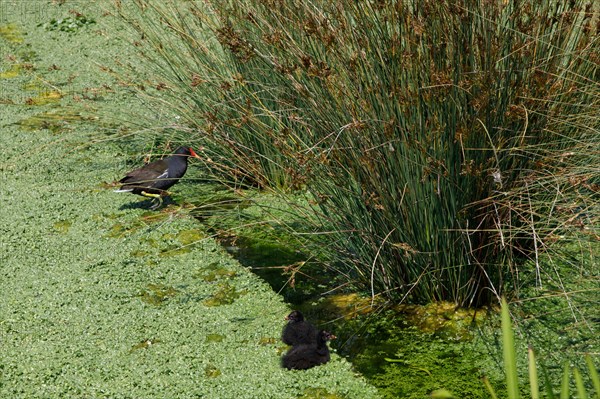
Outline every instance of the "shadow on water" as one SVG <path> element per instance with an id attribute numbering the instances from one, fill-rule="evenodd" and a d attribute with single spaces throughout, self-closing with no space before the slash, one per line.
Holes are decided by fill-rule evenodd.
<path id="1" fill-rule="evenodd" d="M 228 215 L 231 210 L 238 212 L 250 206 L 252 201 L 224 193 L 218 193 L 213 195 L 202 201 L 192 201 L 193 209 L 189 212 L 192 216 L 201 221 L 205 221 L 207 218 L 216 217 L 223 215 Z"/>
<path id="2" fill-rule="evenodd" d="M 353 366 L 373 384 L 384 398 L 421 398 L 429 396 L 433 391 L 444 388 L 464 398 L 484 398 L 487 394 L 481 380 L 485 370 L 489 370 L 483 359 L 490 359 L 481 346 L 476 345 L 489 312 L 485 309 L 475 310 L 456 309 L 454 304 L 441 302 L 424 306 L 408 305 L 371 304 L 370 298 L 352 294 L 338 294 L 303 303 L 297 306 L 310 320 L 320 327 L 334 332 L 338 338 L 329 344 L 337 353 L 352 362 Z"/>
<path id="3" fill-rule="evenodd" d="M 192 202 L 193 208 L 189 213 L 200 221 L 230 255 L 265 281 L 289 303 L 298 304 L 318 295 L 323 289 L 319 286 L 329 278 L 323 275 L 323 266 L 307 261 L 309 257 L 300 250 L 290 245 L 291 239 L 289 232 L 275 225 L 263 223 L 257 215 L 252 212 L 244 212 L 255 205 L 254 200 L 237 196 L 226 190 L 217 188 L 203 199 Z"/>
<path id="4" fill-rule="evenodd" d="M 320 283 L 324 283 L 323 278 L 317 278 L 316 266 L 306 262 L 307 256 L 301 252 L 285 246 L 266 238 L 260 238 L 245 236 L 230 236 L 218 238 L 224 249 L 243 265 L 249 268 L 271 286 L 273 290 L 281 294 L 285 301 L 294 305 L 298 305 L 318 295 Z"/>
<path id="5" fill-rule="evenodd" d="M 324 294 L 329 287 L 323 280 L 331 280 L 316 270 L 304 269 L 305 274 L 296 279 L 294 288 L 290 283 L 290 270 L 279 265 L 301 264 L 305 258 L 302 254 L 284 246 L 245 237 L 222 239 L 224 247 L 243 264 L 249 267 L 278 291 L 291 306 L 302 311 L 306 318 L 321 328 L 334 332 L 337 338 L 330 343 L 331 348 L 351 362 L 356 369 L 378 388 L 383 398 L 422 398 L 441 388 L 461 393 L 462 397 L 481 398 L 487 394 L 481 380 L 483 373 L 482 354 L 474 350 L 472 342 L 478 336 L 481 326 L 487 315 L 485 309 L 481 311 L 456 309 L 454 304 L 440 303 L 424 306 L 394 306 L 374 302 L 355 293 Z"/>
<path id="6" fill-rule="evenodd" d="M 143 197 L 137 197 L 138 200 L 122 205 L 119 208 L 119 210 L 125 210 L 144 209 L 151 210 L 152 206 L 155 205 L 156 201 L 152 199 L 139 200 Z M 176 203 L 170 196 L 164 196 L 163 199 L 162 204 L 160 208 L 156 209 L 156 211 L 161 211 L 159 210 Z M 128 194 L 134 196 L 129 193 L 120 193 L 121 195 Z"/>
<path id="7" fill-rule="evenodd" d="M 329 344 L 337 354 L 349 360 L 358 371 L 377 387 L 384 398 L 421 398 L 429 396 L 435 390 L 444 388 L 468 398 L 486 398 L 486 392 L 481 380 L 483 366 L 481 353 L 474 351 L 472 342 L 479 333 L 480 325 L 486 317 L 486 311 L 456 310 L 454 304 L 442 303 L 425 306 L 393 306 L 376 302 L 372 304 L 371 299 L 354 293 L 338 294 L 324 294 L 329 287 L 324 280 L 332 280 L 317 270 L 303 269 L 304 274 L 297 279 L 294 288 L 290 284 L 290 270 L 279 265 L 291 265 L 302 263 L 306 256 L 284 246 L 245 237 L 236 237 L 221 241 L 227 250 L 243 264 L 249 267 L 278 291 L 291 306 L 302 311 L 306 318 L 321 328 L 334 332 L 337 338 Z"/>
<path id="8" fill-rule="evenodd" d="M 474 350 L 472 344 L 486 315 L 486 311 L 458 310 L 453 304 L 441 303 L 425 306 L 391 306 L 387 304 L 371 303 L 371 299 L 354 294 L 325 294 L 329 286 L 324 283 L 332 278 L 324 275 L 323 271 L 304 266 L 299 271 L 294 269 L 304 264 L 307 256 L 281 244 L 250 237 L 230 237 L 220 240 L 226 250 L 270 284 L 293 308 L 300 309 L 308 319 L 320 328 L 334 332 L 337 338 L 329 344 L 337 353 L 352 362 L 353 366 L 373 384 L 377 387 L 384 398 L 424 398 L 441 387 L 459 393 L 465 398 L 486 397 L 485 389 L 481 381 L 482 369 L 481 359 L 488 357 Z"/>
<path id="9" fill-rule="evenodd" d="M 379 389 L 383 398 L 420 398 L 428 396 L 436 389 L 445 388 L 464 397 L 480 398 L 486 395 L 480 379 L 481 354 L 472 350 L 472 342 L 486 313 L 455 309 L 454 304 L 442 303 L 425 306 L 393 306 L 366 298 L 354 293 L 329 293 L 338 276 L 294 246 L 294 241 L 285 230 L 260 222 L 260 218 L 247 209 L 253 205 L 252 201 L 221 193 L 213 194 L 208 200 L 195 203 L 196 208 L 192 212 L 219 241 L 226 251 L 264 280 L 294 308 L 302 311 L 307 319 L 319 327 L 333 332 L 338 338 L 330 343 L 333 350 L 353 363 L 354 367 Z M 223 295 L 228 296 L 227 287 L 223 287 Z"/>

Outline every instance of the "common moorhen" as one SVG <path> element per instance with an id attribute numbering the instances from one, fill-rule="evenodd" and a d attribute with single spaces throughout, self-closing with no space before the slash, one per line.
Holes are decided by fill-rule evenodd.
<path id="1" fill-rule="evenodd" d="M 294 310 L 284 319 L 289 321 L 285 326 L 282 332 L 282 341 L 288 345 L 311 344 L 315 344 L 317 341 L 317 330 L 314 326 L 304 319 L 304 317 L 300 311 Z"/>
<path id="2" fill-rule="evenodd" d="M 150 208 L 155 209 L 161 206 L 162 202 L 162 196 L 169 194 L 166 190 L 178 182 L 181 177 L 186 173 L 189 156 L 200 158 L 191 147 L 182 147 L 177 149 L 173 155 L 163 159 L 149 163 L 142 167 L 130 172 L 118 182 L 122 184 L 122 187 L 114 192 L 129 192 L 158 200 L 158 203 Z"/>
<path id="3" fill-rule="evenodd" d="M 332 334 L 321 329 L 316 336 L 316 343 L 310 344 L 302 344 L 292 347 L 282 358 L 282 367 L 289 369 L 304 370 L 319 365 L 327 363 L 330 359 L 330 353 L 327 345 L 327 341 L 337 338 Z"/>

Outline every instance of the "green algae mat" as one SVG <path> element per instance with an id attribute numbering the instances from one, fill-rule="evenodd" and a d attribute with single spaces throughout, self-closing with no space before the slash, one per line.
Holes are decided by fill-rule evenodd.
<path id="1" fill-rule="evenodd" d="M 127 136 L 118 120 L 120 110 L 141 106 L 132 93 L 105 70 L 116 59 L 130 58 L 120 21 L 109 10 L 111 2 L 39 1 L 0 1 L 0 173 L 2 178 L 0 207 L 0 398 L 375 398 L 377 392 L 353 371 L 349 363 L 334 353 L 331 363 L 302 372 L 282 370 L 279 363 L 284 346 L 278 338 L 289 308 L 268 285 L 229 256 L 182 207 L 173 204 L 159 212 L 148 212 L 142 199 L 131 195 L 115 194 L 107 183 L 115 180 L 144 156 L 141 149 L 153 145 L 133 134 L 130 141 L 116 140 L 116 136 Z M 183 196 L 201 173 L 191 161 L 186 181 L 173 188 Z"/>

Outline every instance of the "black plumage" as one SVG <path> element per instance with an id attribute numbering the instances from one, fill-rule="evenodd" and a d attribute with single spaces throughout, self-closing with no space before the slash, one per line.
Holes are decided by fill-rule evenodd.
<path id="1" fill-rule="evenodd" d="M 186 173 L 188 164 L 188 158 L 191 156 L 200 158 L 190 147 L 179 147 L 172 156 L 153 162 L 147 164 L 142 167 L 129 172 L 126 176 L 119 181 L 122 187 L 114 192 L 128 192 L 156 199 L 160 202 L 155 206 L 160 206 L 162 199 L 161 197 L 168 194 L 166 190 L 178 182 L 181 177 Z"/>
<path id="2" fill-rule="evenodd" d="M 300 311 L 294 310 L 285 318 L 288 322 L 285 326 L 282 332 L 282 341 L 288 345 L 311 344 L 315 344 L 317 341 L 317 329 L 310 323 L 304 319 L 304 317 Z"/>
<path id="3" fill-rule="evenodd" d="M 316 334 L 316 342 L 311 344 L 302 344 L 292 347 L 282 358 L 282 367 L 289 369 L 304 370 L 319 365 L 327 363 L 330 359 L 330 352 L 326 342 L 337 337 L 323 329 Z"/>

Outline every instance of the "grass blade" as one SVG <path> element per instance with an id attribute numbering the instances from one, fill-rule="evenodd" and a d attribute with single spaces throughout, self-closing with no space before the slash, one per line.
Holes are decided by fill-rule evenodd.
<path id="1" fill-rule="evenodd" d="M 562 379 L 561 388 L 560 399 L 569 399 L 569 376 L 570 378 L 569 371 L 569 365 L 570 364 L 566 363 L 564 369 L 563 377 Z"/>
<path id="2" fill-rule="evenodd" d="M 574 368 L 573 371 L 574 376 L 579 399 L 587 399 L 587 395 L 584 384 L 583 379 L 580 372 L 578 368 Z"/>
<path id="3" fill-rule="evenodd" d="M 545 388 L 546 397 L 549 399 L 555 399 L 555 396 L 553 391 L 552 382 L 545 367 L 543 363 L 541 365 L 544 378 Z"/>
<path id="4" fill-rule="evenodd" d="M 518 381 L 516 359 L 516 354 L 514 342 L 514 333 L 511 324 L 509 309 L 505 297 L 502 300 L 502 324 L 503 346 L 504 361 L 505 367 L 508 396 L 511 399 L 518 399 L 519 397 Z"/>
<path id="5" fill-rule="evenodd" d="M 492 399 L 498 399 L 498 398 L 488 378 L 484 376 L 483 378 L 483 382 L 486 387 L 488 390 Z"/>
<path id="6" fill-rule="evenodd" d="M 595 391 L 595 397 L 599 399 L 600 399 L 600 379 L 597 370 L 594 365 L 593 361 L 590 355 L 588 354 L 585 358 L 586 363 L 588 367 L 589 371 L 590 378 L 594 387 Z"/>
<path id="7" fill-rule="evenodd" d="M 531 393 L 531 399 L 539 399 L 539 389 L 537 369 L 535 361 L 535 356 L 532 348 L 530 346 L 528 350 L 529 370 L 529 377 Z"/>

